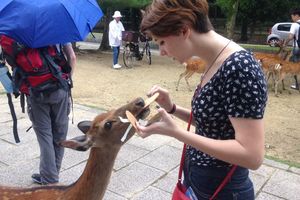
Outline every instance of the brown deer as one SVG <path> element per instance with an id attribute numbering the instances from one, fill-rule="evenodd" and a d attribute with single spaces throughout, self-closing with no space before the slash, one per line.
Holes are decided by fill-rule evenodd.
<path id="1" fill-rule="evenodd" d="M 255 52 L 253 53 L 256 59 L 261 62 L 262 66 L 268 80 L 269 79 L 271 75 L 274 82 L 274 78 L 275 78 L 273 73 L 274 71 L 274 67 L 277 63 L 278 65 L 278 60 L 285 60 L 287 61 L 291 55 L 291 52 L 284 47 L 283 45 L 283 41 L 281 41 L 277 44 L 279 45 L 279 50 L 275 53 L 271 53 Z M 263 62 L 266 58 L 268 61 L 269 62 Z"/>
<path id="2" fill-rule="evenodd" d="M 150 112 L 149 106 L 147 106 L 142 98 L 137 98 L 131 102 L 117 109 L 99 115 L 92 121 L 84 121 L 79 123 L 78 126 L 81 131 L 86 134 L 69 140 L 63 141 L 60 143 L 65 147 L 80 151 L 85 151 L 91 148 L 89 157 L 83 173 L 77 181 L 71 185 L 61 186 L 45 186 L 30 188 L 23 188 L 0 186 L 0 199 L 3 200 L 99 200 L 103 198 L 106 189 L 109 182 L 115 160 L 118 153 L 123 144 L 129 140 L 133 136 L 135 132 L 130 123 L 126 123 L 126 117 L 125 113 L 127 109 L 129 111 L 138 119 L 144 119 Z"/>
<path id="3" fill-rule="evenodd" d="M 181 79 L 184 77 L 189 91 L 192 91 L 189 83 L 188 80 L 194 73 L 197 73 L 202 74 L 205 70 L 206 64 L 202 59 L 196 58 L 192 58 L 182 64 L 185 66 L 185 71 L 179 75 L 179 79 L 178 79 L 176 87 L 176 91 L 178 91 L 178 87 Z"/>
<path id="4" fill-rule="evenodd" d="M 288 75 L 294 75 L 297 85 L 297 77 L 300 73 L 300 64 L 298 63 L 291 62 L 289 61 L 291 56 L 292 56 L 292 52 L 284 47 L 283 45 L 283 40 L 278 43 L 279 47 L 279 51 L 275 54 L 270 54 L 255 52 L 254 55 L 261 63 L 264 70 L 268 78 L 267 81 L 271 75 L 274 83 L 275 96 L 278 96 L 278 86 L 279 82 L 282 82 L 282 89 L 285 90 L 284 84 L 284 80 L 287 74 Z M 291 93 L 290 89 L 288 93 Z M 299 91 L 300 93 L 300 89 L 298 89 Z"/>
<path id="5" fill-rule="evenodd" d="M 278 96 L 278 85 L 281 81 L 283 90 L 285 89 L 284 86 L 284 80 L 287 75 L 292 75 L 296 76 L 300 74 L 300 63 L 288 62 L 290 54 L 287 54 L 286 58 L 284 59 L 281 58 L 273 55 L 266 56 L 256 55 L 258 59 L 260 57 L 260 61 L 264 70 L 267 74 L 270 73 L 272 74 L 272 78 L 274 83 L 275 96 Z"/>
<path id="6" fill-rule="evenodd" d="M 263 70 L 268 81 L 270 77 L 272 77 L 273 85 L 273 86 L 275 89 L 276 77 L 278 77 L 278 69 L 281 68 L 280 64 L 283 60 L 275 55 L 273 54 L 260 53 L 254 53 L 254 54 L 256 58 L 260 63 Z M 283 82 L 282 84 L 283 90 L 285 89 L 284 84 Z"/>
<path id="7" fill-rule="evenodd" d="M 280 67 L 277 68 L 278 77 L 279 78 L 275 79 L 275 95 L 278 96 L 278 85 L 281 81 L 283 84 L 283 81 L 286 77 L 287 75 L 291 75 L 292 77 L 300 75 L 300 63 L 297 63 L 285 61 L 281 61 L 280 63 Z M 300 88 L 298 88 L 299 93 L 300 92 Z M 291 93 L 290 89 L 289 88 L 289 93 Z"/>
<path id="8" fill-rule="evenodd" d="M 279 48 L 278 52 L 274 53 L 269 53 L 255 52 L 253 53 L 256 59 L 259 61 L 266 76 L 268 81 L 270 77 L 272 77 L 273 83 L 273 85 L 276 91 L 277 88 L 275 88 L 276 82 L 276 75 L 278 80 L 278 71 L 282 66 L 280 65 L 281 61 L 288 61 L 289 57 L 291 56 L 291 52 L 284 47 L 283 45 L 283 41 L 278 42 Z M 282 79 L 282 86 L 283 90 L 285 90 L 284 83 Z"/>

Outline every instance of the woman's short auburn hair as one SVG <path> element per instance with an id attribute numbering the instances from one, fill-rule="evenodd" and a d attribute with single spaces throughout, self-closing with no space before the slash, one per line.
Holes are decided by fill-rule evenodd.
<path id="1" fill-rule="evenodd" d="M 158 36 L 162 37 L 172 35 L 178 35 L 184 26 L 188 26 L 192 28 L 196 31 L 200 33 L 205 33 L 214 29 L 208 17 L 208 12 L 209 8 L 208 4 L 206 0 L 153 0 L 152 4 L 148 6 L 146 10 L 143 15 L 143 18 L 141 24 L 141 31 L 147 34 Z"/>

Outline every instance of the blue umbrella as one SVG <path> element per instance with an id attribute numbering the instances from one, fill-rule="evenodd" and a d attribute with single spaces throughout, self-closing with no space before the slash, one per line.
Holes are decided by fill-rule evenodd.
<path id="1" fill-rule="evenodd" d="M 3 34 L 8 36 L 32 48 L 36 48 L 54 44 L 81 41 L 85 39 L 88 34 L 102 17 L 103 13 L 95 0 L 0 0 L 0 35 Z"/>

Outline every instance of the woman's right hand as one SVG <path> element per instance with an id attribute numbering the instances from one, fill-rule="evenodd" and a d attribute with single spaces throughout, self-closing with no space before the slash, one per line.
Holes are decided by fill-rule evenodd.
<path id="1" fill-rule="evenodd" d="M 172 110 L 173 104 L 173 103 L 170 98 L 168 90 L 165 89 L 160 87 L 161 86 L 154 85 L 149 91 L 147 94 L 148 97 L 150 97 L 156 93 L 159 93 L 159 95 L 156 101 L 159 105 L 160 107 L 164 108 L 167 112 Z"/>
<path id="2" fill-rule="evenodd" d="M 181 128 L 178 126 L 177 125 L 175 121 L 170 114 L 167 113 L 164 109 L 160 108 L 159 110 L 158 108 L 158 114 L 159 114 L 161 118 L 160 121 L 152 123 L 148 126 L 144 126 L 139 124 L 138 122 L 136 123 L 137 129 L 137 133 L 143 138 L 145 138 L 153 134 L 158 134 L 172 137 L 177 138 L 181 133 Z"/>

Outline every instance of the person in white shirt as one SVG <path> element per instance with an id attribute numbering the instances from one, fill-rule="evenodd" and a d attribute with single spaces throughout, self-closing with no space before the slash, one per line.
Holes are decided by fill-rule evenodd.
<path id="1" fill-rule="evenodd" d="M 296 8 L 291 10 L 291 18 L 294 23 L 291 26 L 289 34 L 287 39 L 285 40 L 284 45 L 284 46 L 290 42 L 292 40 L 294 40 L 293 45 L 293 53 L 290 59 L 291 62 L 300 62 L 300 45 L 299 47 L 300 40 L 299 36 L 300 26 L 300 8 Z M 295 80 L 295 85 L 291 85 L 291 88 L 296 89 L 298 90 L 299 88 L 297 77 L 296 75 L 294 76 Z"/>
<path id="2" fill-rule="evenodd" d="M 109 27 L 109 45 L 112 47 L 113 51 L 113 67 L 114 69 L 118 69 L 122 67 L 118 63 L 118 59 L 120 51 L 120 47 L 122 42 L 122 31 L 125 31 L 124 27 L 121 21 L 120 20 L 122 16 L 120 12 L 121 11 L 115 11 L 113 16 L 111 17 L 115 18 L 110 22 Z"/>

